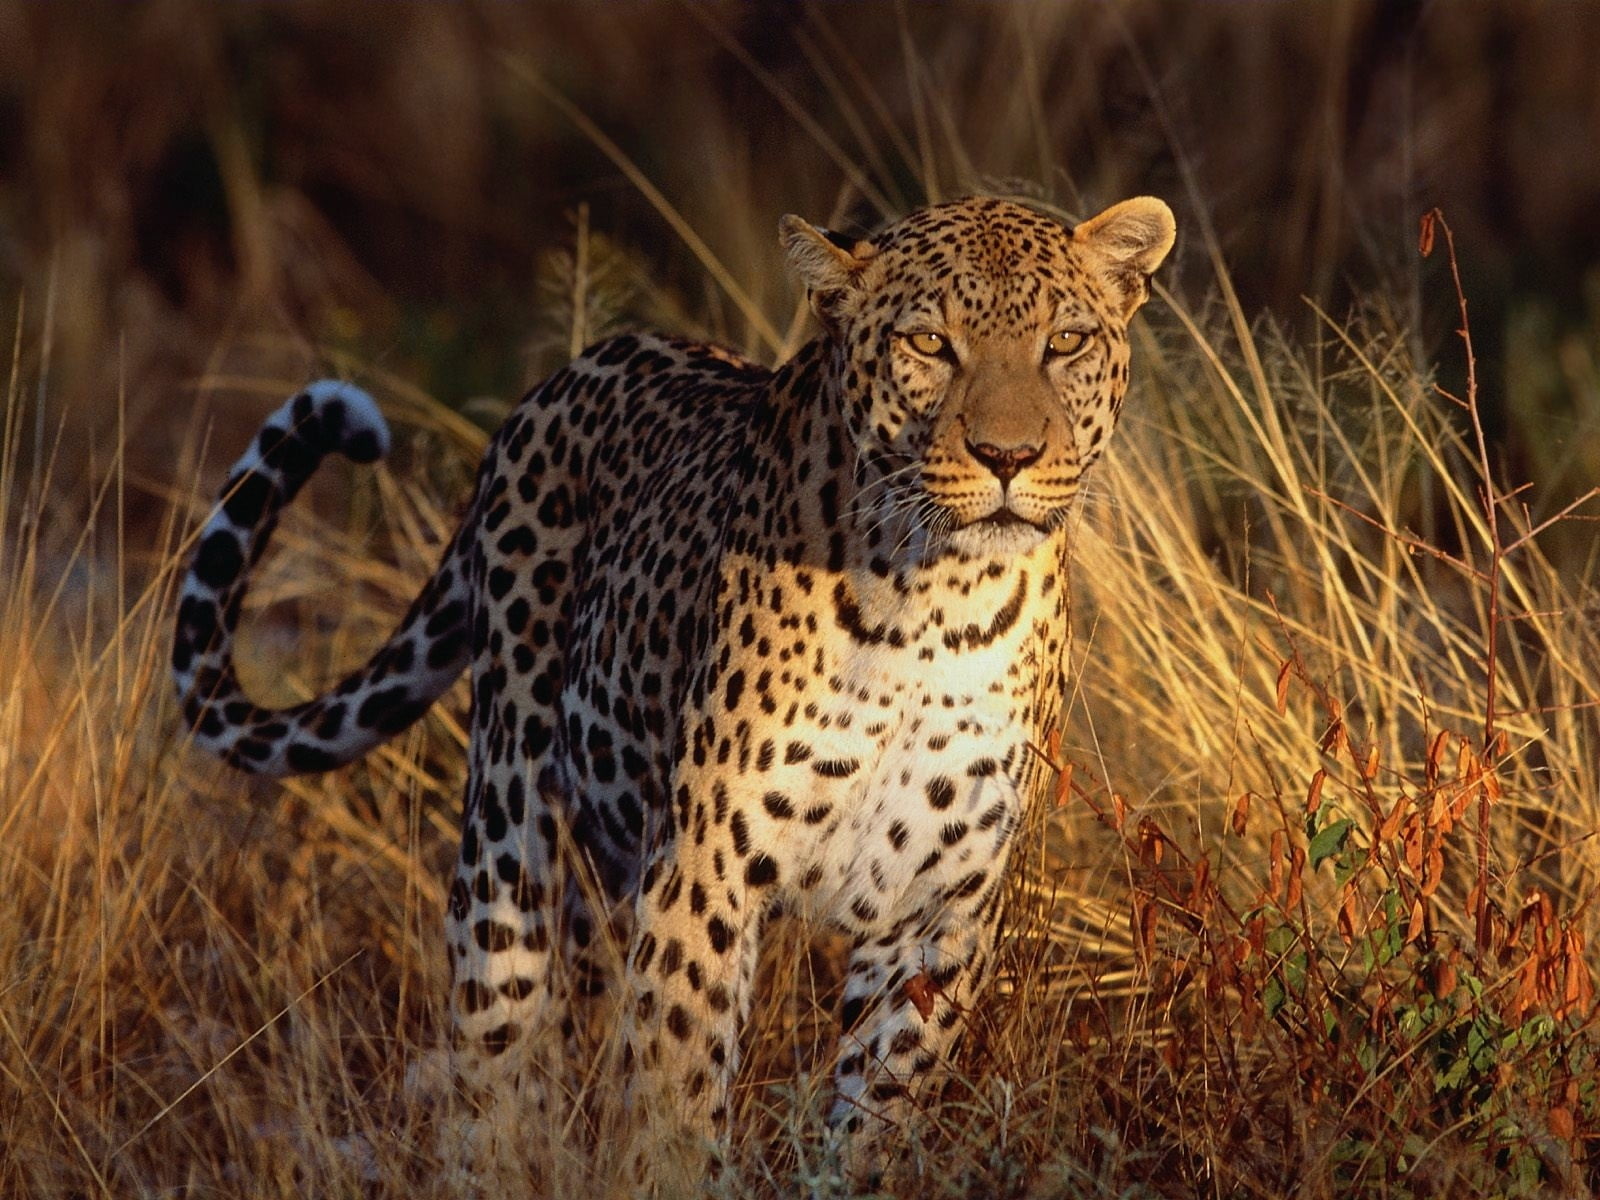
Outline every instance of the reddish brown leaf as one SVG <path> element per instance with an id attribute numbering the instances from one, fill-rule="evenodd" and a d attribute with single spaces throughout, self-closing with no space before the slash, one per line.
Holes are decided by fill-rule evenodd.
<path id="1" fill-rule="evenodd" d="M 1431 897 L 1441 884 L 1444 866 L 1443 854 L 1436 843 L 1426 849 L 1420 890 L 1423 897 Z"/>
<path id="2" fill-rule="evenodd" d="M 1412 903 L 1407 930 L 1404 939 L 1406 943 L 1414 943 L 1423 932 L 1425 921 L 1425 910 L 1421 898 L 1417 897 Z"/>
<path id="3" fill-rule="evenodd" d="M 1314 815 L 1320 807 L 1322 790 L 1327 776 L 1326 771 L 1320 768 L 1313 775 L 1308 791 L 1306 803 L 1306 810 L 1308 814 Z"/>
<path id="4" fill-rule="evenodd" d="M 1151 865 L 1160 866 L 1164 856 L 1165 839 L 1155 821 L 1145 816 L 1139 823 L 1140 852 L 1142 860 Z"/>
<path id="5" fill-rule="evenodd" d="M 914 1006 L 924 1021 L 931 1019 L 940 990 L 925 970 L 907 979 L 902 986 L 902 992 L 906 999 Z"/>
<path id="6" fill-rule="evenodd" d="M 1376 832 L 1376 841 L 1385 842 L 1393 839 L 1396 835 L 1406 814 L 1407 803 L 1408 799 L 1403 793 L 1396 801 L 1390 811 L 1382 820 Z"/>
<path id="7" fill-rule="evenodd" d="M 1235 804 L 1231 816 L 1230 827 L 1235 836 L 1241 836 L 1246 832 L 1251 800 L 1251 795 L 1248 791 L 1241 794 Z"/>
<path id="8" fill-rule="evenodd" d="M 1435 827 L 1446 827 L 1453 823 L 1452 815 L 1450 809 L 1450 798 L 1449 789 L 1441 788 L 1434 792 L 1432 802 L 1429 807 L 1428 818 L 1428 825 Z M 1448 827 L 1443 830 L 1448 833 Z"/>
<path id="9" fill-rule="evenodd" d="M 1486 792 L 1488 801 L 1492 804 L 1497 803 L 1502 797 L 1502 788 L 1499 778 L 1491 769 L 1483 774 L 1482 785 Z"/>
<path id="10" fill-rule="evenodd" d="M 1556 1137 L 1565 1141 L 1571 1141 L 1575 1136 L 1575 1122 L 1572 1112 L 1564 1106 L 1555 1106 L 1550 1109 L 1547 1118 L 1551 1133 Z"/>
<path id="11" fill-rule="evenodd" d="M 1337 917 L 1337 926 L 1340 937 L 1346 945 L 1353 944 L 1357 937 L 1356 916 L 1356 907 L 1357 899 L 1355 889 L 1347 884 L 1344 890 L 1344 896 Z"/>
<path id="12" fill-rule="evenodd" d="M 1420 870 L 1424 857 L 1422 824 L 1413 813 L 1405 823 L 1402 839 L 1403 858 L 1408 868 L 1414 871 Z"/>
<path id="13" fill-rule="evenodd" d="M 1422 821 L 1415 812 L 1405 818 L 1405 824 L 1400 831 L 1400 855 L 1411 870 L 1422 870 Z"/>
<path id="14" fill-rule="evenodd" d="M 1518 973 L 1518 984 L 1510 1001 L 1508 1017 L 1514 1023 L 1519 1023 L 1522 1017 L 1536 1006 L 1538 1000 L 1537 969 L 1535 961 L 1531 958 L 1526 960 Z"/>
<path id="15" fill-rule="evenodd" d="M 1133 924 L 1137 944 L 1147 962 L 1154 956 L 1158 912 L 1156 903 L 1153 897 L 1146 893 L 1136 893 L 1133 898 Z"/>
<path id="16" fill-rule="evenodd" d="M 1058 807 L 1063 806 L 1069 801 L 1071 793 L 1071 787 L 1073 776 L 1073 764 L 1069 762 L 1063 766 L 1058 776 L 1056 802 Z"/>
<path id="17" fill-rule="evenodd" d="M 1452 959 L 1445 959 L 1438 964 L 1434 978 L 1433 992 L 1436 997 L 1442 999 L 1454 994 L 1459 982 L 1457 969 Z"/>

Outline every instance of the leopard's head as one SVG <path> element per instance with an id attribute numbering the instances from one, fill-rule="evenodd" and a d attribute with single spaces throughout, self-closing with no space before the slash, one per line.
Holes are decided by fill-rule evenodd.
<path id="1" fill-rule="evenodd" d="M 790 215 L 780 229 L 792 270 L 806 286 L 832 348 L 838 403 L 857 452 L 858 507 L 872 538 L 922 554 L 950 551 L 969 556 L 1026 551 L 1065 521 L 1084 471 L 1100 456 L 1114 427 L 1128 381 L 1128 321 L 1149 294 L 1149 277 L 1170 250 L 1176 233 L 1172 213 L 1161 200 L 1143 196 L 1120 203 L 1074 229 L 1016 203 L 982 197 L 920 209 L 866 241 L 840 238 Z"/>

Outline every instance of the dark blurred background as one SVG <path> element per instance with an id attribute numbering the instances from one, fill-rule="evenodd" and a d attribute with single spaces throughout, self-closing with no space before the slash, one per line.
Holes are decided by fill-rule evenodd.
<path id="1" fill-rule="evenodd" d="M 43 398 L 48 428 L 65 417 L 64 465 L 106 436 L 121 395 L 137 461 L 166 472 L 196 399 L 227 421 L 228 379 L 297 379 L 349 360 L 395 373 L 455 407 L 481 396 L 508 398 L 569 352 L 575 311 L 586 335 L 635 319 L 707 334 L 770 357 L 756 313 L 782 332 L 794 310 L 772 234 L 786 210 L 860 230 L 927 198 L 982 188 L 1020 188 L 1081 214 L 1137 191 L 1165 195 L 1180 212 L 1182 250 L 1168 282 L 1197 303 L 1215 286 L 1209 230 L 1247 310 L 1311 340 L 1321 335 L 1305 297 L 1336 315 L 1378 309 L 1455 375 L 1454 305 L 1439 261 L 1416 256 L 1418 216 L 1437 204 L 1456 231 L 1494 431 L 1512 472 L 1572 492 L 1600 479 L 1600 5 L 1534 3 L 911 3 L 395 4 L 50 3 L 0 0 L 0 317 L 18 338 L 23 393 Z M 697 255 L 621 165 L 625 158 L 707 246 Z M 708 253 L 748 297 L 745 307 L 707 276 Z"/>

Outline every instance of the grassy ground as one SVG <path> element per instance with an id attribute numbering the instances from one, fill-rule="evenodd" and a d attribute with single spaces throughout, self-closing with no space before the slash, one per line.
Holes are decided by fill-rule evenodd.
<path id="1" fill-rule="evenodd" d="M 1600 644 L 1590 505 L 1546 528 L 1579 483 L 1511 492 L 1477 426 L 1502 397 L 1470 376 L 1459 338 L 1428 362 L 1417 326 L 1460 324 L 1442 230 L 1415 295 L 1373 290 L 1337 320 L 1308 309 L 1289 333 L 1237 300 L 1199 183 L 1177 170 L 1174 198 L 1188 201 L 1182 283 L 1139 319 L 1135 392 L 1076 529 L 1074 674 L 1058 801 L 1038 813 L 1017 873 L 1003 975 L 971 1020 L 955 1080 L 907 1151 L 903 1196 L 1589 1196 L 1599 1185 L 1600 1073 L 1591 978 L 1600 859 Z M 288 517 L 253 591 L 242 670 L 264 699 L 310 695 L 380 640 L 431 567 L 504 396 L 442 406 L 421 389 L 414 342 L 540 365 L 630 317 L 723 334 L 772 359 L 795 344 L 798 306 L 772 273 L 767 231 L 796 199 L 736 177 L 737 217 L 682 189 L 657 192 L 656 216 L 675 237 L 672 269 L 616 240 L 582 208 L 529 268 L 529 325 L 491 350 L 426 314 L 372 327 L 360 294 L 301 324 L 245 305 L 192 368 L 164 355 L 137 287 L 110 326 L 76 325 L 71 286 L 84 246 L 67 241 L 51 288 L 19 289 L 0 441 L 0 1044 L 0 1195 L 24 1197 L 450 1195 L 454 1104 L 446 1061 L 441 908 L 463 776 L 463 692 L 362 765 L 280 786 L 246 781 L 184 748 L 165 668 L 175 578 L 222 459 L 315 362 L 368 384 L 402 433 L 399 452 L 378 470 L 331 467 Z M 831 1029 L 838 959 L 792 932 L 770 957 L 741 1079 L 731 1196 L 844 1196 L 819 1125 L 826 1089 L 813 1072 Z M 869 104 L 831 179 L 855 175 L 891 205 L 971 179 L 954 115 L 924 94 L 893 139 Z M 558 1127 L 535 1149 L 563 1194 L 604 1193 L 614 1075 L 573 1074 L 592 1127 Z M 1066 118 L 1019 103 L 993 109 L 1020 172 Z M 84 422 L 63 411 L 70 354 L 98 354 L 106 411 Z M 504 85 L 559 114 L 566 91 L 523 61 L 504 66 Z M 1518 386 L 1582 398 L 1594 361 L 1569 345 L 1557 373 Z M 589 134 L 635 193 L 659 186 L 660 172 Z M 1573 438 L 1536 485 L 1581 481 L 1586 442 Z M 822 63 L 848 61 L 809 24 Z"/>

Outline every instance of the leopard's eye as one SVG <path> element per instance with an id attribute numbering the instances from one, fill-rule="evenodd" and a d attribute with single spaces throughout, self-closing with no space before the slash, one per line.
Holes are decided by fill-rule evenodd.
<path id="1" fill-rule="evenodd" d="M 1079 353 L 1088 344 L 1088 335 L 1082 332 L 1072 331 L 1062 331 L 1051 336 L 1047 344 L 1047 350 L 1052 356 L 1067 357 Z"/>
<path id="2" fill-rule="evenodd" d="M 912 348 L 920 354 L 930 357 L 947 357 L 950 352 L 949 343 L 944 336 L 931 332 L 919 332 L 908 335 L 907 339 Z"/>

